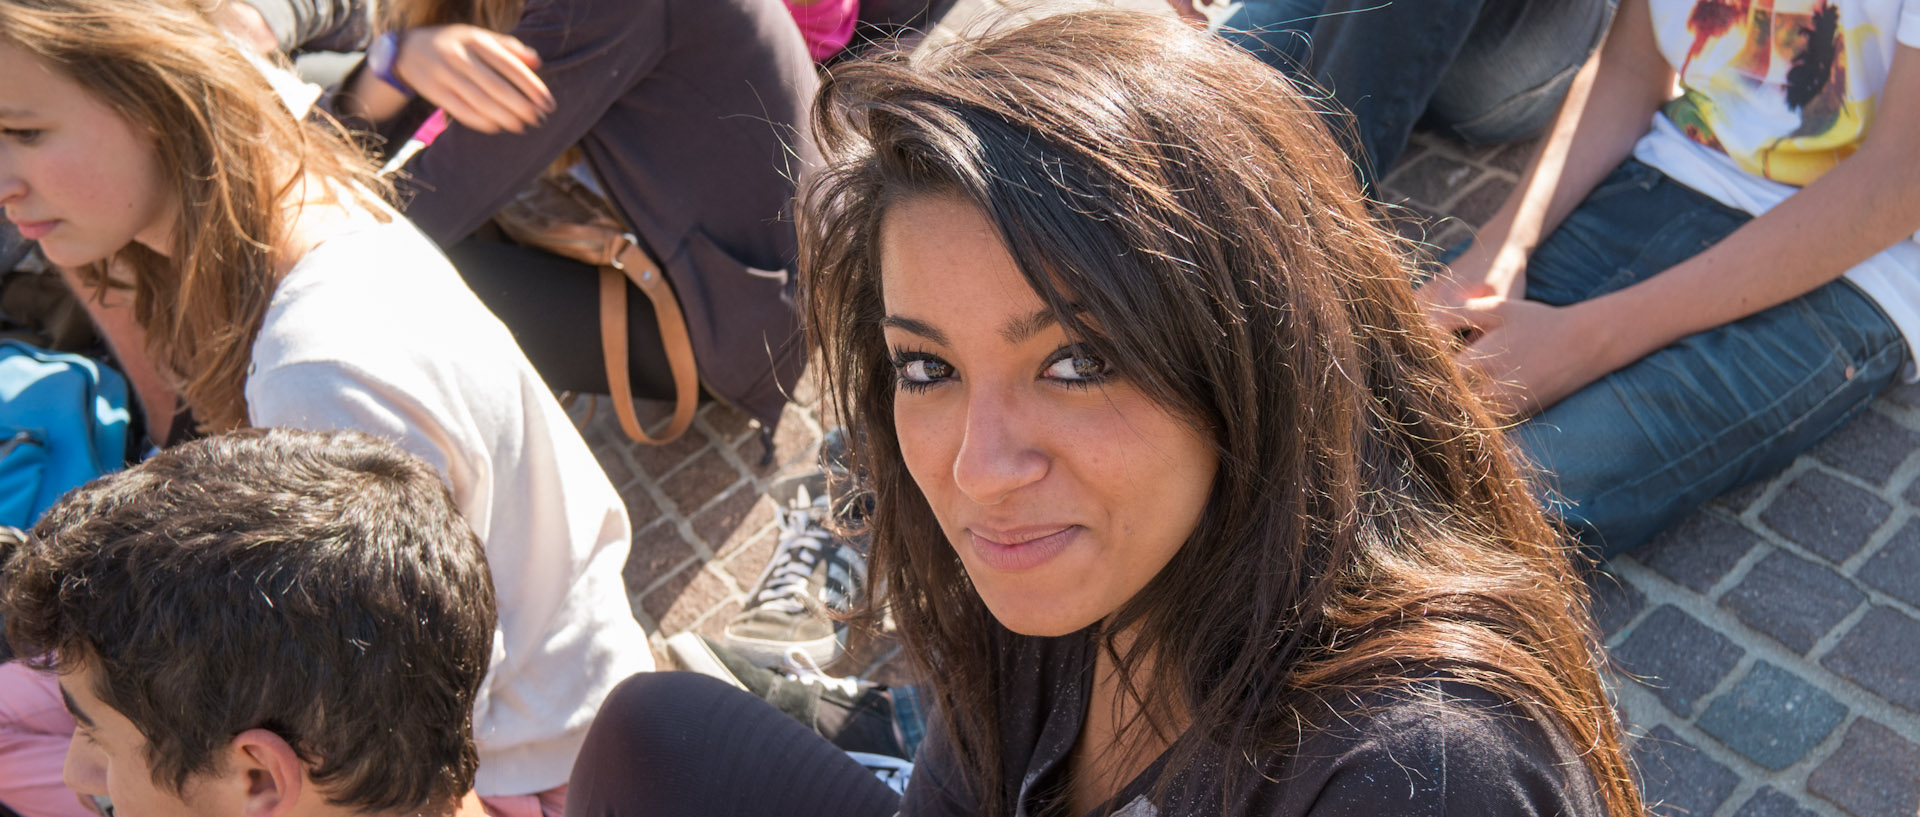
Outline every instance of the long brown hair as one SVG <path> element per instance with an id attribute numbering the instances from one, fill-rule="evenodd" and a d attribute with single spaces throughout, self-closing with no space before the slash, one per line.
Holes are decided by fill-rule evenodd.
<path id="1" fill-rule="evenodd" d="M 308 198 L 329 199 L 339 190 L 372 198 L 385 189 L 367 160 L 326 125 L 293 117 L 256 66 L 189 0 L 0 0 L 0 36 L 70 77 L 152 140 L 168 194 L 179 204 L 180 217 L 166 257 L 135 242 L 81 275 L 101 289 L 109 285 L 108 268 L 131 270 L 134 318 L 146 332 L 149 355 L 172 379 L 205 431 L 227 430 L 247 425 L 244 386 L 252 348 L 277 283 L 274 249 L 287 236 L 295 211 L 284 206 L 301 184 Z"/>
<path id="2" fill-rule="evenodd" d="M 1239 52 L 1175 21 L 1122 11 L 1063 14 L 917 56 L 894 55 L 837 67 L 822 87 L 813 123 L 830 165 L 807 189 L 802 207 L 804 309 L 835 409 L 859 442 L 855 455 L 876 500 L 870 515 L 872 594 L 859 614 L 871 623 L 890 611 L 908 655 L 931 685 L 987 814 L 1007 814 L 1009 781 L 1000 763 L 998 703 L 1006 697 L 994 647 L 1018 638 L 990 616 L 904 465 L 892 417 L 895 377 L 883 338 L 878 232 L 891 202 L 922 195 L 956 195 L 981 207 L 1032 287 L 1073 338 L 1099 337 L 1107 361 L 1167 408 L 1211 434 L 1221 465 L 1201 522 L 1165 570 L 1093 632 L 1143 711 L 1122 740 L 1136 740 L 1177 711 L 1191 720 L 1169 749 L 1169 772 L 1229 757 L 1228 789 L 1253 779 L 1257 759 L 1283 757 L 1357 695 L 1403 683 L 1410 672 L 1439 671 L 1515 701 L 1574 741 L 1612 815 L 1641 813 L 1598 671 L 1603 658 L 1568 542 L 1535 505 L 1521 469 L 1413 299 L 1407 249 L 1371 215 L 1342 153 L 1290 82 Z"/>

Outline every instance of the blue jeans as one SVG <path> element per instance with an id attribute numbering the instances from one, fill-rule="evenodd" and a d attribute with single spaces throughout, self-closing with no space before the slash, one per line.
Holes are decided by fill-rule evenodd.
<path id="1" fill-rule="evenodd" d="M 1773 473 L 1860 411 L 1904 369 L 1907 345 L 1895 325 L 1861 292 L 1842 278 L 1782 305 L 1684 339 L 1594 382 L 1511 432 L 1519 448 L 1542 469 L 1550 492 L 1548 503 L 1588 547 L 1603 558 L 1633 548 L 1714 496 Z M 1630 159 L 1603 181 L 1530 258 L 1524 297 L 1557 306 L 1580 302 L 1651 278 L 1718 242 L 1751 218 L 1667 178 L 1646 164 Z"/>
<path id="2" fill-rule="evenodd" d="M 1415 124 L 1421 122 L 1469 142 L 1509 141 L 1537 132 L 1549 124 L 1576 72 L 1604 35 L 1611 17 L 1613 0 L 1246 0 L 1221 24 L 1220 33 L 1270 64 L 1329 91 L 1342 110 L 1352 112 L 1357 147 L 1349 149 L 1370 186 L 1376 170 L 1384 176 L 1400 155 Z M 1347 128 L 1335 122 L 1336 133 Z"/>

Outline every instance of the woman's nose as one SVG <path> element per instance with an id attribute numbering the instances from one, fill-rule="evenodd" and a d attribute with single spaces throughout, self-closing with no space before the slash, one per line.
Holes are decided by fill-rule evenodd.
<path id="1" fill-rule="evenodd" d="M 1045 476 L 1050 465 L 1050 456 L 1038 442 L 1033 425 L 1022 416 L 1017 399 L 1004 393 L 974 393 L 969 398 L 962 439 L 953 464 L 953 478 L 957 487 L 973 501 L 985 505 L 997 504 L 1021 488 L 1037 482 Z"/>
<path id="2" fill-rule="evenodd" d="M 76 734 L 70 741 L 62 770 L 63 781 L 68 788 L 82 795 L 107 795 L 105 765 L 98 759 L 98 753 L 87 744 L 86 738 Z"/>

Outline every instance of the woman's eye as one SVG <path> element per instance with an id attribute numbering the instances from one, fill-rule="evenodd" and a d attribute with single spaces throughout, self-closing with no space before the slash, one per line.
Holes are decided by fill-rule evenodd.
<path id="1" fill-rule="evenodd" d="M 22 144 L 31 144 L 39 139 L 43 131 L 36 129 L 13 129 L 0 129 L 0 134 L 4 134 L 8 138 Z"/>
<path id="2" fill-rule="evenodd" d="M 1107 365 L 1102 359 L 1090 356 L 1066 354 L 1050 364 L 1043 372 L 1043 376 L 1056 380 L 1074 383 L 1090 383 L 1099 381 L 1109 374 Z"/>
<path id="3" fill-rule="evenodd" d="M 955 374 L 952 366 L 939 358 L 921 353 L 903 353 L 895 355 L 894 364 L 898 385 L 909 390 L 926 388 L 951 378 Z"/>

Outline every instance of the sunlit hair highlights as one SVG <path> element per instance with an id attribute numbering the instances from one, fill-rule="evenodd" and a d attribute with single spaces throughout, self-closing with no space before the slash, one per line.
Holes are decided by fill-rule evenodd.
<path id="1" fill-rule="evenodd" d="M 1343 154 L 1290 83 L 1243 54 L 1178 22 L 1122 11 L 1065 14 L 925 53 L 840 65 L 824 83 L 813 123 L 830 161 L 802 199 L 803 308 L 836 412 L 855 431 L 857 463 L 873 492 L 870 623 L 890 611 L 910 657 L 932 685 L 989 814 L 1006 813 L 997 706 L 1007 697 L 993 656 L 1012 634 L 991 618 L 903 464 L 892 416 L 895 380 L 881 330 L 880 227 L 892 203 L 914 196 L 956 195 L 981 207 L 1033 288 L 1068 330 L 1156 400 L 1210 435 L 1222 459 L 1212 495 L 1197 529 L 1161 575 L 1099 628 L 1100 643 L 1134 682 L 1144 713 L 1128 730 L 1162 730 L 1182 714 L 1192 719 L 1171 750 L 1169 771 L 1201 762 L 1282 756 L 1360 694 L 1435 670 L 1497 692 L 1559 726 L 1580 749 L 1611 814 L 1640 813 L 1597 667 L 1603 659 L 1568 543 L 1538 509 L 1502 438 L 1414 303 L 1406 248 L 1370 214 Z M 1225 762 L 1229 788 L 1258 772 L 1245 762 Z M 1117 649 L 1110 636 L 1134 627 L 1131 648 Z"/>
<path id="2" fill-rule="evenodd" d="M 328 201 L 338 194 L 374 196 L 385 189 L 368 160 L 348 145 L 331 126 L 294 118 L 256 67 L 192 0 L 0 0 L 0 37 L 72 78 L 153 142 L 167 193 L 178 202 L 180 215 L 167 258 L 134 243 L 82 275 L 101 288 L 130 272 L 135 317 L 147 334 L 148 354 L 166 371 L 206 431 L 246 426 L 244 386 L 251 348 L 277 283 L 275 252 L 297 210 L 286 206 L 294 197 Z"/>

